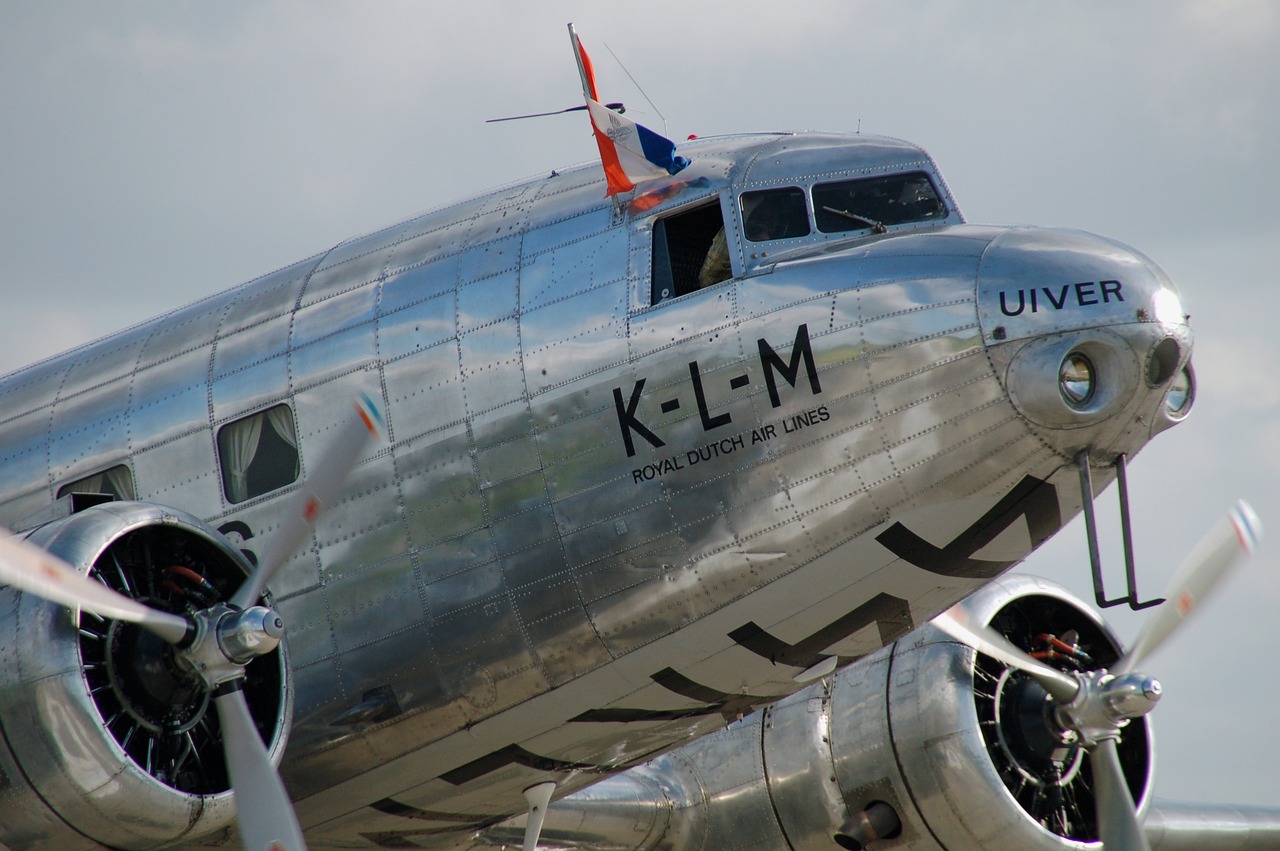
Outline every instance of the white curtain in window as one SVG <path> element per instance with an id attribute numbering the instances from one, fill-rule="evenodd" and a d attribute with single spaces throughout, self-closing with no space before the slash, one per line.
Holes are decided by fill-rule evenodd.
<path id="1" fill-rule="evenodd" d="M 132 477 L 128 467 L 122 465 L 118 465 L 107 470 L 101 475 L 109 489 L 117 495 L 118 499 L 128 501 L 136 498 Z"/>
<path id="2" fill-rule="evenodd" d="M 295 478 L 300 474 L 300 463 L 296 453 L 298 446 L 291 409 L 286 405 L 281 405 L 265 411 L 271 425 L 278 435 L 291 447 L 295 450 L 294 463 L 294 474 Z"/>
<path id="3" fill-rule="evenodd" d="M 228 496 L 231 502 L 241 502 L 248 498 L 248 486 L 247 473 L 256 453 L 261 435 L 264 414 L 257 414 L 226 426 L 220 431 L 223 453 L 223 462 L 227 477 Z"/>

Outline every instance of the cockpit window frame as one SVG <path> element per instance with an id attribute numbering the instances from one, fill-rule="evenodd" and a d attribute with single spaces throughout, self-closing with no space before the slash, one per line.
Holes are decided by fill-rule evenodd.
<path id="1" fill-rule="evenodd" d="M 746 190 L 738 194 L 738 203 L 743 229 L 743 236 L 746 242 L 756 244 L 791 239 L 801 239 L 814 234 L 814 227 L 811 219 L 808 195 L 803 187 L 795 185 Z"/>
<path id="2" fill-rule="evenodd" d="M 650 292 L 647 307 L 653 307 L 690 294 L 726 283 L 741 274 L 737 260 L 736 237 L 724 194 L 717 193 L 660 213 L 652 222 Z M 674 250 L 684 261 L 676 268 Z M 718 263 L 707 258 L 709 253 L 718 253 Z M 709 264 L 717 267 L 714 272 L 708 269 Z"/>
<path id="3" fill-rule="evenodd" d="M 893 228 L 928 226 L 948 221 L 952 211 L 947 202 L 947 195 L 939 189 L 933 175 L 925 169 L 914 169 L 907 171 L 892 171 L 871 175 L 818 182 L 809 185 L 809 193 L 817 232 L 829 237 L 837 237 L 862 232 L 883 233 Z M 898 199 L 870 198 L 836 209 L 820 193 L 846 191 L 858 185 L 872 190 L 899 180 L 903 184 L 897 191 L 905 191 L 907 181 L 920 178 L 928 188 L 935 212 L 917 217 L 904 204 L 900 210 L 893 206 L 901 203 Z M 922 199 L 913 203 L 917 210 L 930 199 Z"/>

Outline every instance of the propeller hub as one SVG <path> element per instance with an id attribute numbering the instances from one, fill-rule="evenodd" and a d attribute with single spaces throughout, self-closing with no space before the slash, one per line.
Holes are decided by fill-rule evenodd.
<path id="1" fill-rule="evenodd" d="M 1105 740 L 1119 740 L 1121 730 L 1132 719 L 1148 714 L 1158 703 L 1162 690 L 1159 681 L 1145 674 L 1134 672 L 1114 676 L 1105 669 L 1077 674 L 1081 688 L 1072 702 L 1059 705 L 1055 713 L 1059 724 L 1065 729 L 1076 731 L 1086 747 L 1092 747 Z"/>
<path id="2" fill-rule="evenodd" d="M 180 665 L 198 675 L 210 690 L 243 677 L 245 665 L 257 657 L 270 652 L 278 646 L 284 633 L 284 621 L 272 608 L 256 606 L 241 610 L 224 603 L 217 603 L 191 615 L 196 626 L 195 637 L 188 646 L 177 650 L 175 656 Z"/>
<path id="3" fill-rule="evenodd" d="M 217 633 L 218 646 L 229 660 L 238 664 L 245 664 L 258 656 L 271 652 L 278 646 L 285 632 L 283 619 L 275 610 L 263 606 L 256 606 L 237 612 L 231 612 L 218 620 Z"/>

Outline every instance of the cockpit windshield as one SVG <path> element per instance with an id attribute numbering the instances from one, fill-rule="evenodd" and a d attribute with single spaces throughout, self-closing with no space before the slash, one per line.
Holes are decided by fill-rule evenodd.
<path id="1" fill-rule="evenodd" d="M 911 172 L 820 184 L 813 186 L 812 193 L 816 224 L 819 232 L 832 233 L 870 229 L 881 233 L 886 226 L 945 218 L 947 211 L 928 175 L 923 172 Z"/>

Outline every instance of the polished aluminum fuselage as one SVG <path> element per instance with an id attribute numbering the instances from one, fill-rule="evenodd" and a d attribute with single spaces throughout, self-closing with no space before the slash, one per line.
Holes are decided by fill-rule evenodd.
<path id="1" fill-rule="evenodd" d="M 495 820 L 523 809 L 522 789 L 549 776 L 573 790 L 801 688 L 797 676 L 825 653 L 845 661 L 867 654 L 941 611 L 1023 557 L 1080 509 L 1073 454 L 1084 447 L 1104 457 L 1136 452 L 1151 436 L 1163 389 L 1142 384 L 1091 420 L 1045 423 L 1036 393 L 1016 388 L 1020 345 L 1103 326 L 1132 349 L 1138 374 L 1145 346 L 1171 334 L 1190 349 L 1183 318 L 1141 312 L 1167 283 L 1135 256 L 1060 232 L 1029 248 L 1038 232 L 966 225 L 927 154 L 905 142 L 853 135 L 775 134 L 704 140 L 681 147 L 693 161 L 669 196 L 613 204 L 595 165 L 554 172 L 389 227 L 0 381 L 0 520 L 14 526 L 49 505 L 60 485 L 122 463 L 132 471 L 139 499 L 179 507 L 211 522 L 253 554 L 272 535 L 287 489 L 231 505 L 216 456 L 219 426 L 282 402 L 293 409 L 304 473 L 361 392 L 381 404 L 390 440 L 368 452 L 308 547 L 283 568 L 270 590 L 288 625 L 296 711 L 284 772 L 309 835 L 323 841 L 429 833 Z M 739 192 L 905 170 L 926 171 L 946 197 L 947 220 L 868 233 L 754 243 L 743 241 Z M 654 220 L 707 199 L 721 205 L 735 274 L 730 282 L 650 305 Z M 1049 254 L 1048 276 L 1025 284 L 1017 264 Z M 964 536 L 1004 499 L 1010 500 L 991 535 Z M 1044 285 L 1051 296 L 1032 311 L 1024 293 Z M 1076 263 L 1084 255 L 1108 267 L 1095 274 Z M 1120 279 L 1125 299 L 1100 298 Z"/>

